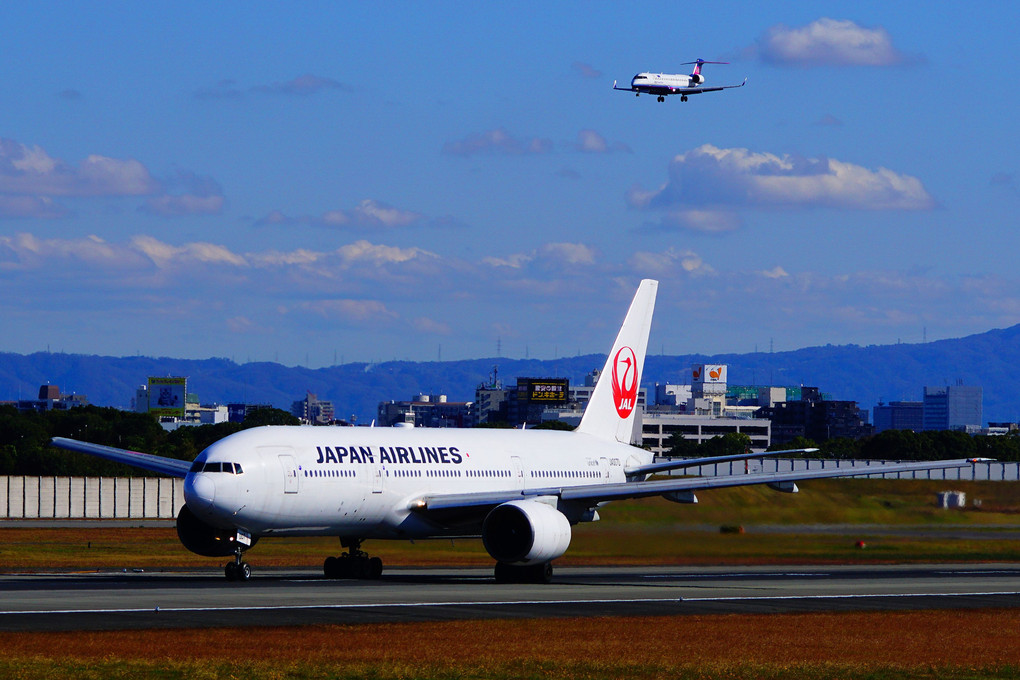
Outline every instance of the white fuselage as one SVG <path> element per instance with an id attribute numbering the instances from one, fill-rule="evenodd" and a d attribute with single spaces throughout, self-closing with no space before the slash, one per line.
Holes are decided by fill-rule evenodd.
<path id="1" fill-rule="evenodd" d="M 680 92 L 693 86 L 692 76 L 681 74 L 639 73 L 632 79 L 631 84 L 632 89 L 642 92 L 659 95 L 666 95 Z"/>
<path id="2" fill-rule="evenodd" d="M 626 482 L 624 467 L 649 463 L 653 455 L 641 449 L 577 432 L 530 430 L 308 427 L 264 427 L 241 431 L 214 444 L 199 455 L 185 481 L 185 496 L 189 509 L 205 521 L 223 529 L 239 529 L 254 535 L 326 535 L 365 538 L 417 538 L 439 535 L 477 535 L 477 528 L 442 528 L 411 510 L 413 502 L 427 496 L 582 486 Z"/>

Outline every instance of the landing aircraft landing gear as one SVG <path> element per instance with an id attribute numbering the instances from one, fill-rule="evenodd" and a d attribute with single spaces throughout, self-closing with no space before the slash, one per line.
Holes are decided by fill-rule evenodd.
<path id="1" fill-rule="evenodd" d="M 681 95 L 681 102 L 686 102 L 688 99 L 687 95 Z"/>
<path id="2" fill-rule="evenodd" d="M 239 546 L 235 551 L 234 561 L 226 564 L 224 570 L 225 576 L 228 581 L 238 581 L 245 582 L 249 580 L 251 576 L 251 569 L 250 565 L 242 560 L 242 551 Z"/>
<path id="3" fill-rule="evenodd" d="M 495 580 L 499 583 L 550 583 L 553 570 L 550 562 L 531 565 L 519 565 L 501 562 L 497 562 L 494 569 Z"/>
<path id="4" fill-rule="evenodd" d="M 378 557 L 371 557 L 360 548 L 363 539 L 349 539 L 341 538 L 341 547 L 348 548 L 348 552 L 338 557 L 331 556 L 326 558 L 323 565 L 323 572 L 325 577 L 331 579 L 338 579 L 351 578 L 369 580 L 380 579 L 383 568 L 382 560 Z"/>
<path id="5" fill-rule="evenodd" d="M 665 97 L 663 96 L 658 96 L 657 101 L 660 102 L 660 103 L 665 101 Z M 682 99 L 683 101 L 683 98 Z"/>

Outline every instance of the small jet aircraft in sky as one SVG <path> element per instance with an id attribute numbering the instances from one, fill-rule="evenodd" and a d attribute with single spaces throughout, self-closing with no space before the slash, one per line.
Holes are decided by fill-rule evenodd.
<path id="1" fill-rule="evenodd" d="M 688 95 L 717 91 L 742 87 L 746 84 L 747 78 L 739 85 L 712 87 L 701 87 L 706 78 L 701 74 L 702 65 L 707 64 L 727 64 L 728 62 L 705 61 L 701 58 L 696 61 L 683 63 L 683 65 L 694 64 L 694 68 L 691 74 L 668 74 L 643 72 L 633 76 L 630 88 L 618 87 L 614 80 L 614 89 L 633 92 L 638 96 L 643 93 L 657 96 L 659 102 L 665 101 L 665 97 L 671 95 L 679 95 L 682 102 L 687 100 Z"/>
<path id="2" fill-rule="evenodd" d="M 365 539 L 479 538 L 495 563 L 495 579 L 504 582 L 548 582 L 552 573 L 551 561 L 568 551 L 573 524 L 598 520 L 600 507 L 613 500 L 660 496 L 678 503 L 697 503 L 695 491 L 758 484 L 791 494 L 802 480 L 932 469 L 961 468 L 972 460 L 950 460 L 761 473 L 648 479 L 652 474 L 719 462 L 816 450 L 812 449 L 654 462 L 653 453 L 632 445 L 639 390 L 658 282 L 644 279 L 639 286 L 579 424 L 575 431 L 356 427 L 256 427 L 233 434 L 213 443 L 190 462 L 57 437 L 52 445 L 184 479 L 185 503 L 177 517 L 177 532 L 184 547 L 206 557 L 234 557 L 223 569 L 228 580 L 247 581 L 252 569 L 241 556 L 260 539 L 278 536 L 336 536 L 347 553 L 324 559 L 325 578 L 380 578 L 383 562 L 360 549 Z"/>

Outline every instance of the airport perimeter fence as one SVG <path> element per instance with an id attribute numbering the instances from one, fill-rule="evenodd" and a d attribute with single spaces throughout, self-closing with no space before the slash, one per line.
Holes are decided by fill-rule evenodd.
<path id="1" fill-rule="evenodd" d="M 917 479 L 983 481 L 1020 481 L 1020 462 L 980 462 L 960 468 L 929 470 L 893 473 L 880 473 L 881 465 L 912 461 L 848 460 L 822 459 L 795 459 L 763 458 L 706 465 L 672 471 L 671 475 L 688 475 L 711 476 L 757 473 L 768 473 L 840 468 L 855 466 L 866 466 L 876 468 L 875 472 L 860 477 L 898 479 Z M 656 460 L 666 461 L 672 459 L 664 457 Z"/>
<path id="2" fill-rule="evenodd" d="M 0 519 L 175 519 L 179 510 L 184 504 L 183 479 L 171 478 L 51 477 L 0 476 Z"/>
<path id="3" fill-rule="evenodd" d="M 49 477 L 0 476 L 0 519 L 175 519 L 184 502 L 183 479 L 171 478 Z M 876 469 L 871 478 L 1020 481 L 1020 462 L 983 462 L 961 468 L 894 473 L 881 473 L 881 466 L 895 461 L 788 459 L 763 458 L 709 465 L 673 471 L 668 474 L 713 476 L 767 472 L 780 472 L 847 467 L 853 465 L 865 465 Z"/>

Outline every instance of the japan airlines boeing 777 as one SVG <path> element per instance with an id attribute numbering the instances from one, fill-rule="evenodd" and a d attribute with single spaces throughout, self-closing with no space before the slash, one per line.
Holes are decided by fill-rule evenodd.
<path id="1" fill-rule="evenodd" d="M 699 59 L 694 62 L 688 62 L 684 64 L 694 64 L 694 68 L 691 74 L 667 74 L 642 72 L 633 77 L 629 88 L 618 87 L 615 80 L 613 89 L 634 92 L 638 97 L 642 93 L 656 95 L 659 102 L 663 102 L 666 96 L 673 95 L 679 95 L 682 102 L 687 101 L 688 95 L 717 91 L 742 87 L 747 83 L 746 77 L 740 85 L 709 87 L 702 87 L 705 79 L 700 70 L 704 64 L 725 64 L 729 62 L 711 62 Z"/>
<path id="2" fill-rule="evenodd" d="M 325 560 L 325 577 L 378 578 L 383 563 L 360 549 L 365 539 L 416 539 L 442 537 L 481 537 L 486 550 L 496 562 L 495 575 L 499 581 L 547 581 L 552 574 L 551 561 L 567 552 L 574 523 L 598 520 L 598 508 L 609 501 L 658 495 L 677 502 L 696 502 L 696 490 L 765 483 L 781 491 L 796 492 L 795 482 L 808 479 L 966 466 L 971 461 L 961 460 L 789 472 L 647 480 L 649 474 L 725 460 L 748 458 L 753 454 L 655 463 L 651 452 L 630 445 L 640 382 L 658 282 L 642 281 L 578 427 L 574 431 L 404 428 L 258 427 L 227 436 L 201 452 L 193 463 L 61 438 L 52 440 L 55 445 L 184 479 L 185 502 L 176 521 L 182 545 L 201 556 L 235 558 L 224 568 L 228 580 L 248 580 L 252 569 L 241 557 L 258 539 L 276 536 L 336 536 L 349 552 Z"/>

